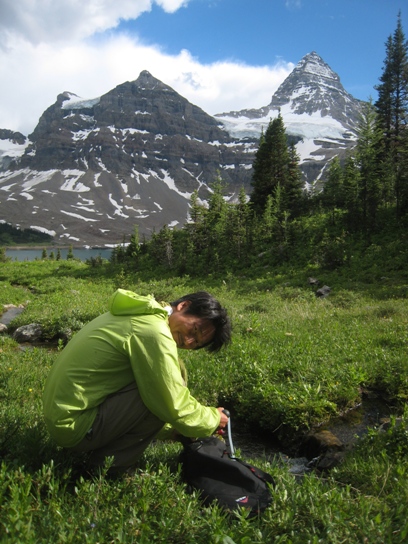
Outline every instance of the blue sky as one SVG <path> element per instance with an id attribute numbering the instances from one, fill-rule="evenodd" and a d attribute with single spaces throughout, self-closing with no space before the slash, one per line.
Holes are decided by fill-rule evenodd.
<path id="1" fill-rule="evenodd" d="M 186 49 L 203 64 L 229 59 L 252 65 L 273 65 L 279 60 L 296 63 L 307 53 L 315 51 L 339 74 L 343 84 L 352 95 L 365 100 L 373 91 L 373 86 L 378 83 L 385 54 L 384 44 L 387 38 L 396 28 L 398 13 L 401 9 L 403 25 L 408 38 L 408 4 L 402 13 L 403 0 L 209 0 L 196 0 L 172 14 L 166 13 L 157 6 L 134 21 L 124 23 L 117 29 L 139 34 L 150 44 L 159 43 L 169 54 L 176 54 L 182 49 Z"/>
<path id="2" fill-rule="evenodd" d="M 53 103 L 60 92 L 70 91 L 84 98 L 98 97 L 124 81 L 135 80 L 144 68 L 210 114 L 267 105 L 276 89 L 305 54 L 315 50 L 340 77 L 343 86 L 354 96 L 363 100 L 375 95 L 374 87 L 380 77 L 385 56 L 385 41 L 396 28 L 398 12 L 402 12 L 403 30 L 408 38 L 408 6 L 405 0 L 114 0 L 2 0 L 0 6 L 0 128 L 19 130 L 26 134 L 32 131 L 44 109 Z"/>

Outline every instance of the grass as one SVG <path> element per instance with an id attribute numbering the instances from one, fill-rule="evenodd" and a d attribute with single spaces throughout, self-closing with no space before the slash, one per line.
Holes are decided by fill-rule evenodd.
<path id="1" fill-rule="evenodd" d="M 327 299 L 317 299 L 306 278 L 320 274 L 318 270 L 258 272 L 247 277 L 149 278 L 130 270 L 108 266 L 96 270 L 78 262 L 3 263 L 0 272 L 0 304 L 24 304 L 27 308 L 12 322 L 12 328 L 35 321 L 43 325 L 49 346 L 23 349 L 8 336 L 0 336 L 0 450 L 2 462 L 0 470 L 0 541 L 13 543 L 64 542 L 210 543 L 229 544 L 276 543 L 399 543 L 408 540 L 408 433 L 407 428 L 408 364 L 407 359 L 408 325 L 407 284 L 403 276 L 370 283 L 335 273 L 318 278 L 333 289 Z M 56 447 L 49 438 L 42 419 L 41 394 L 45 378 L 58 353 L 58 338 L 75 333 L 84 323 L 106 310 L 108 297 L 119 286 L 168 301 L 201 288 L 209 290 L 228 307 L 234 326 L 234 342 L 226 351 L 212 357 L 202 352 L 181 354 L 188 368 L 190 389 L 201 402 L 212 405 L 221 403 L 231 410 L 235 422 L 280 440 L 282 447 L 296 443 L 301 433 L 360 402 L 362 390 L 373 389 L 385 397 L 393 412 L 404 420 L 393 420 L 385 432 L 371 431 L 348 453 L 343 463 L 326 474 L 311 473 L 298 481 L 279 458 L 261 457 L 251 461 L 272 474 L 277 482 L 273 504 L 259 519 L 249 520 L 244 512 L 228 517 L 215 506 L 204 509 L 197 496 L 187 494 L 179 472 L 177 460 L 180 444 L 155 444 L 147 450 L 135 475 L 112 480 L 104 472 L 88 478 L 80 474 L 81 460 Z"/>

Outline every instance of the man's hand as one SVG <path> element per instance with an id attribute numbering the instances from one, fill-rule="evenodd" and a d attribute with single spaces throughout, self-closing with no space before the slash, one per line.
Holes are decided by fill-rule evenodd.
<path id="1" fill-rule="evenodd" d="M 220 421 L 219 428 L 223 429 L 224 428 L 228 425 L 229 419 L 229 418 L 224 412 L 225 409 L 222 407 L 218 407 L 217 410 L 219 411 L 220 415 Z"/>

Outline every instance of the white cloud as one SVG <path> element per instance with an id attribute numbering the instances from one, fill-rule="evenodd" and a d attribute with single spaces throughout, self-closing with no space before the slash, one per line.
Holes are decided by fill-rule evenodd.
<path id="1" fill-rule="evenodd" d="M 165 11 L 169 13 L 172 13 L 176 11 L 181 7 L 185 7 L 188 3 L 191 0 L 155 0 L 157 4 L 161 6 L 164 10 Z"/>
<path id="2" fill-rule="evenodd" d="M 145 46 L 137 37 L 110 33 L 99 35 L 98 39 L 83 39 L 93 36 L 94 32 L 116 27 L 120 18 L 134 18 L 144 11 L 151 9 L 153 0 L 35 0 L 1 0 L 0 11 L 0 62 L 0 127 L 20 131 L 27 135 L 34 129 L 43 111 L 53 103 L 60 92 L 69 91 L 88 99 L 98 97 L 124 82 L 136 80 L 141 70 L 147 70 L 154 76 L 173 88 L 190 101 L 211 114 L 246 108 L 258 108 L 270 102 L 272 94 L 293 68 L 293 64 L 280 62 L 273 66 L 250 66 L 234 61 L 224 61 L 211 64 L 202 64 L 185 49 L 176 55 L 169 55 L 162 51 L 159 46 Z M 189 0 L 155 0 L 165 11 L 172 12 L 186 5 Z M 58 34 L 64 36 L 59 41 Z"/>
<path id="3" fill-rule="evenodd" d="M 166 11 L 170 13 L 187 4 L 189 0 L 72 0 L 1 0 L 0 9 L 0 46 L 7 47 L 14 37 L 21 37 L 34 44 L 49 42 L 70 42 L 81 39 L 117 26 L 121 20 L 135 19 L 145 11 L 150 11 L 153 3 L 157 3 Z"/>
<path id="4" fill-rule="evenodd" d="M 286 0 L 285 4 L 288 9 L 297 9 L 301 8 L 302 4 L 302 0 Z"/>

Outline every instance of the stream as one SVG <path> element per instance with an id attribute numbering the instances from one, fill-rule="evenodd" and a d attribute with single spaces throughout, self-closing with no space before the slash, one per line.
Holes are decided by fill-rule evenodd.
<path id="1" fill-rule="evenodd" d="M 355 408 L 350 410 L 344 415 L 336 417 L 326 423 L 314 431 L 328 431 L 338 438 L 343 445 L 347 448 L 353 445 L 357 440 L 365 435 L 370 427 L 378 427 L 386 421 L 388 421 L 393 410 L 389 405 L 378 396 L 370 392 L 366 392 L 363 396 L 362 402 Z M 233 446 L 241 451 L 242 456 L 249 457 L 262 458 L 266 460 L 271 460 L 274 456 L 282 451 L 272 436 L 260 435 L 239 429 L 239 423 L 234 421 L 231 425 L 233 425 L 232 432 Z"/>
<path id="2" fill-rule="evenodd" d="M 12 320 L 16 318 L 19 314 L 23 312 L 24 308 L 20 307 L 12 306 L 9 305 L 5 307 L 7 308 L 0 317 L 0 324 L 6 325 L 6 326 L 10 324 Z"/>
<path id="3" fill-rule="evenodd" d="M 355 408 L 350 410 L 344 415 L 334 418 L 311 432 L 318 434 L 322 432 L 327 434 L 335 440 L 340 440 L 341 448 L 325 453 L 323 446 L 317 457 L 310 456 L 306 457 L 303 452 L 299 454 L 296 450 L 299 446 L 300 452 L 304 436 L 299 436 L 299 444 L 292 446 L 288 452 L 281 446 L 274 441 L 272 435 L 263 434 L 263 436 L 241 430 L 237 422 L 232 422 L 231 434 L 234 448 L 242 458 L 272 462 L 278 461 L 288 466 L 288 471 L 297 478 L 301 478 L 306 474 L 316 469 L 321 470 L 329 469 L 340 463 L 346 451 L 350 450 L 357 441 L 366 434 L 369 428 L 377 428 L 389 419 L 394 409 L 373 392 L 364 392 L 361 403 Z"/>

